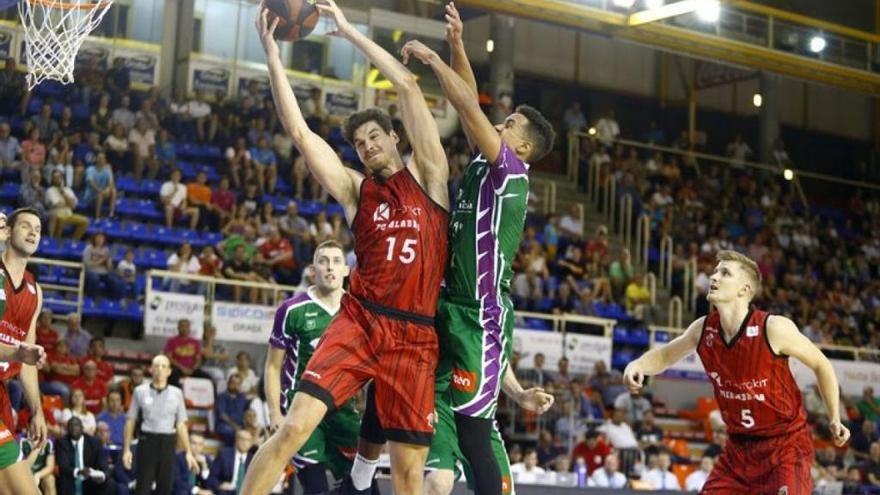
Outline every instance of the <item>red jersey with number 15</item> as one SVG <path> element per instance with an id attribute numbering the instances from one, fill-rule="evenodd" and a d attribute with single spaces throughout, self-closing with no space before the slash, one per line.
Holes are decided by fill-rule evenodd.
<path id="1" fill-rule="evenodd" d="M 793 432 L 805 427 L 806 415 L 802 402 L 802 396 L 789 367 L 789 357 L 775 354 L 770 346 L 766 330 L 769 313 L 755 309 L 750 309 L 739 330 L 729 343 L 724 340 L 718 311 L 714 311 L 706 317 L 697 351 L 714 390 L 714 395 L 729 433 L 765 437 L 777 436 Z"/>
<path id="2" fill-rule="evenodd" d="M 434 317 L 441 283 L 448 255 L 447 244 L 448 212 L 430 198 L 417 182 L 409 170 L 405 168 L 383 181 L 368 176 L 362 183 L 358 210 L 351 227 L 354 239 L 357 267 L 351 276 L 350 294 L 371 303 L 406 312 L 430 317 Z"/>
<path id="3" fill-rule="evenodd" d="M 3 288 L 6 306 L 0 321 L 0 343 L 13 346 L 25 340 L 38 307 L 37 285 L 31 272 L 26 271 L 19 287 L 14 287 L 10 276 L 4 264 L 0 261 L 3 277 Z M 22 363 L 10 363 L 0 361 L 0 381 L 11 379 L 17 375 Z"/>

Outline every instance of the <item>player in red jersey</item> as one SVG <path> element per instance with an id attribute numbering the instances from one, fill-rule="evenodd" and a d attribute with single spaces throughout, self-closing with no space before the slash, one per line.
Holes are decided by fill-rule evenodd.
<path id="1" fill-rule="evenodd" d="M 694 321 L 683 334 L 664 346 L 654 348 L 628 365 L 624 373 L 624 381 L 631 392 L 640 391 L 645 376 L 659 374 L 696 349 L 714 389 L 714 394 L 729 432 L 729 439 L 701 493 L 718 494 L 808 495 L 812 493 L 810 470 L 814 456 L 811 431 L 807 425 L 800 391 L 789 368 L 789 356 L 799 360 L 814 372 L 830 418 L 829 428 L 836 446 L 845 445 L 850 433 L 840 420 L 838 382 L 831 364 L 818 348 L 804 336 L 790 319 L 750 307 L 750 301 L 760 292 L 761 278 L 756 262 L 743 255 L 732 251 L 720 251 L 707 298 L 716 308 L 711 313 Z"/>
<path id="2" fill-rule="evenodd" d="M 447 190 L 448 166 L 436 124 L 414 76 L 398 60 L 350 25 L 333 0 L 318 0 L 317 8 L 335 19 L 336 34 L 350 40 L 392 83 L 398 93 L 401 116 L 415 157 L 405 165 L 397 149 L 398 138 L 386 113 L 374 108 L 349 115 L 343 132 L 367 170 L 367 176 L 344 166 L 334 150 L 308 128 L 291 89 L 273 35 L 278 21 L 269 22 L 265 8 L 257 17 L 257 27 L 266 53 L 273 93 L 283 123 L 316 179 L 342 206 L 354 236 L 357 265 L 351 276 L 350 292 L 342 299 L 340 311 L 327 329 L 307 367 L 283 424 L 258 451 L 245 478 L 242 494 L 257 495 L 268 493 L 284 468 L 322 420 L 372 379 L 375 389 L 378 416 L 390 444 L 393 488 L 398 495 L 421 495 L 424 464 L 433 431 L 434 374 L 438 358 L 437 339 L 433 323 L 446 258 L 449 198 Z"/>
<path id="3" fill-rule="evenodd" d="M 37 318 L 42 304 L 42 294 L 32 275 L 26 271 L 26 264 L 39 245 L 41 225 L 40 218 L 34 209 L 24 208 L 15 211 L 8 219 L 0 213 L 0 243 L 6 241 L 6 250 L 0 258 L 0 340 L 0 485 L 2 493 L 29 494 L 40 494 L 27 462 L 19 462 L 19 450 L 15 435 L 12 406 L 5 383 L 20 373 L 26 400 L 32 414 L 29 431 L 35 449 L 41 449 L 47 438 L 47 429 L 41 405 L 37 375 L 37 367 L 41 367 L 46 360 L 43 348 L 35 344 Z"/>

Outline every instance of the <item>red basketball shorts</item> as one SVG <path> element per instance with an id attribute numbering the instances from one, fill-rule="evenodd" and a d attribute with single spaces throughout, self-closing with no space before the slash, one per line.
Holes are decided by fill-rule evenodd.
<path id="1" fill-rule="evenodd" d="M 753 438 L 745 439 L 731 436 L 708 478 L 701 493 L 711 495 L 808 495 L 812 493 L 813 485 L 810 471 L 814 455 L 812 436 L 809 428 L 805 427 L 797 431 L 779 436 L 762 439 Z"/>
<path id="2" fill-rule="evenodd" d="M 434 416 L 434 375 L 438 359 L 437 337 L 431 319 L 359 301 L 348 294 L 343 298 L 340 311 L 326 330 L 307 366 L 298 390 L 323 401 L 331 412 L 340 406 L 356 393 L 370 380 L 374 381 L 377 413 L 386 437 L 390 441 L 429 446 L 433 432 Z"/>

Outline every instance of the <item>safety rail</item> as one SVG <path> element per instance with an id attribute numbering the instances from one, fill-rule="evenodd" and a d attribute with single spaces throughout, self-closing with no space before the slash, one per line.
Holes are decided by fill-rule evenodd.
<path id="1" fill-rule="evenodd" d="M 620 234 L 623 246 L 629 248 L 631 245 L 633 233 L 633 202 L 630 194 L 625 194 L 620 198 L 619 211 L 616 228 L 616 232 Z"/>
<path id="2" fill-rule="evenodd" d="M 540 197 L 542 214 L 546 215 L 557 211 L 557 185 L 555 181 L 551 180 L 546 180 L 538 178 L 530 178 L 530 181 L 535 188 L 540 188 L 541 192 Z"/>
<path id="3" fill-rule="evenodd" d="M 657 283 L 657 279 L 655 274 L 650 272 L 645 274 L 645 282 L 649 290 L 650 294 L 651 306 L 654 307 L 656 306 L 656 301 Z"/>
<path id="4" fill-rule="evenodd" d="M 153 269 L 146 272 L 146 301 L 151 301 L 153 292 L 157 290 L 153 288 L 153 279 L 169 280 L 176 280 L 204 284 L 204 289 L 199 292 L 205 296 L 205 303 L 206 321 L 209 321 L 213 304 L 216 299 L 216 292 L 217 286 L 227 286 L 264 291 L 270 291 L 272 304 L 257 304 L 265 306 L 277 306 L 282 302 L 283 298 L 297 291 L 298 287 L 282 285 L 272 283 L 252 282 L 181 273 L 164 270 Z"/>
<path id="5" fill-rule="evenodd" d="M 550 321 L 551 331 L 565 333 L 567 324 L 582 324 L 594 326 L 602 328 L 602 335 L 606 337 L 611 337 L 613 333 L 613 329 L 617 324 L 617 320 L 606 318 L 568 314 L 563 314 L 541 313 L 517 310 L 514 314 L 519 318 L 530 318 Z"/>
<path id="6" fill-rule="evenodd" d="M 678 296 L 674 296 L 669 299 L 667 318 L 667 323 L 671 326 L 681 327 L 683 323 L 683 306 L 682 299 Z"/>
<path id="7" fill-rule="evenodd" d="M 43 305 L 73 306 L 71 313 L 82 314 L 84 303 L 85 270 L 83 264 L 79 262 L 74 262 L 38 257 L 29 260 L 38 266 L 44 266 L 64 268 L 70 268 L 78 270 L 77 281 L 77 285 L 66 285 L 55 283 L 38 282 L 40 286 L 44 292 Z M 75 301 L 64 298 L 62 299 L 57 299 L 53 297 L 47 297 L 46 291 L 53 291 L 74 293 L 76 297 Z M 58 319 L 67 319 L 67 314 L 52 315 Z"/>
<path id="8" fill-rule="evenodd" d="M 609 174 L 605 181 L 604 202 L 603 214 L 605 215 L 607 225 L 613 223 L 615 216 L 616 204 L 615 200 L 616 194 L 616 180 L 613 175 Z"/>
<path id="9" fill-rule="evenodd" d="M 589 163 L 587 191 L 590 203 L 596 207 L 600 207 L 601 195 L 601 188 L 602 164 L 591 162 Z M 578 159 L 573 164 L 569 164 L 569 168 L 578 169 Z"/>
<path id="10" fill-rule="evenodd" d="M 649 257 L 651 237 L 651 217 L 647 214 L 641 214 L 636 222 L 635 235 L 635 246 L 630 253 L 634 253 L 633 260 L 637 266 L 647 267 L 649 263 Z"/>
<path id="11" fill-rule="evenodd" d="M 660 245 L 659 270 L 659 275 L 662 287 L 666 288 L 670 288 L 672 283 L 673 264 L 674 256 L 674 239 L 669 235 L 665 235 L 661 240 Z"/>
<path id="12" fill-rule="evenodd" d="M 692 314 L 696 308 L 697 295 L 696 286 L 696 277 L 698 268 L 696 256 L 691 256 L 685 263 L 683 277 L 683 298 L 685 306 L 685 311 Z"/>

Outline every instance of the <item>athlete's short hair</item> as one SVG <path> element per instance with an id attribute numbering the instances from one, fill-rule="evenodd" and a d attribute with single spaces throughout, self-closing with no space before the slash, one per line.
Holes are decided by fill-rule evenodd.
<path id="1" fill-rule="evenodd" d="M 369 122 L 374 122 L 382 128 L 384 132 L 389 133 L 393 130 L 393 123 L 391 117 L 384 111 L 378 108 L 370 108 L 364 110 L 352 113 L 344 121 L 342 127 L 344 138 L 351 146 L 354 146 L 354 135 L 358 128 Z"/>
<path id="2" fill-rule="evenodd" d="M 319 252 L 324 249 L 331 248 L 336 248 L 345 253 L 344 247 L 338 241 L 330 239 L 332 240 L 327 240 L 323 242 L 317 246 L 314 252 L 314 256 L 313 263 L 315 260 Z"/>
<path id="3" fill-rule="evenodd" d="M 23 215 L 28 214 L 33 215 L 41 219 L 40 214 L 35 208 L 29 207 L 23 207 L 13 211 L 13 212 L 9 217 L 7 221 L 7 226 L 11 231 L 15 226 L 18 219 Z"/>
<path id="4" fill-rule="evenodd" d="M 555 132 L 551 123 L 536 109 L 528 105 L 521 105 L 516 108 L 516 112 L 524 116 L 528 122 L 526 129 L 527 139 L 532 143 L 532 150 L 528 159 L 529 163 L 539 160 L 548 154 L 552 149 L 555 139 Z"/>
<path id="5" fill-rule="evenodd" d="M 747 256 L 738 252 L 730 250 L 722 250 L 717 253 L 716 258 L 716 262 L 729 261 L 738 262 L 743 270 L 746 274 L 752 287 L 753 298 L 760 294 L 762 286 L 762 276 L 756 262 Z"/>

